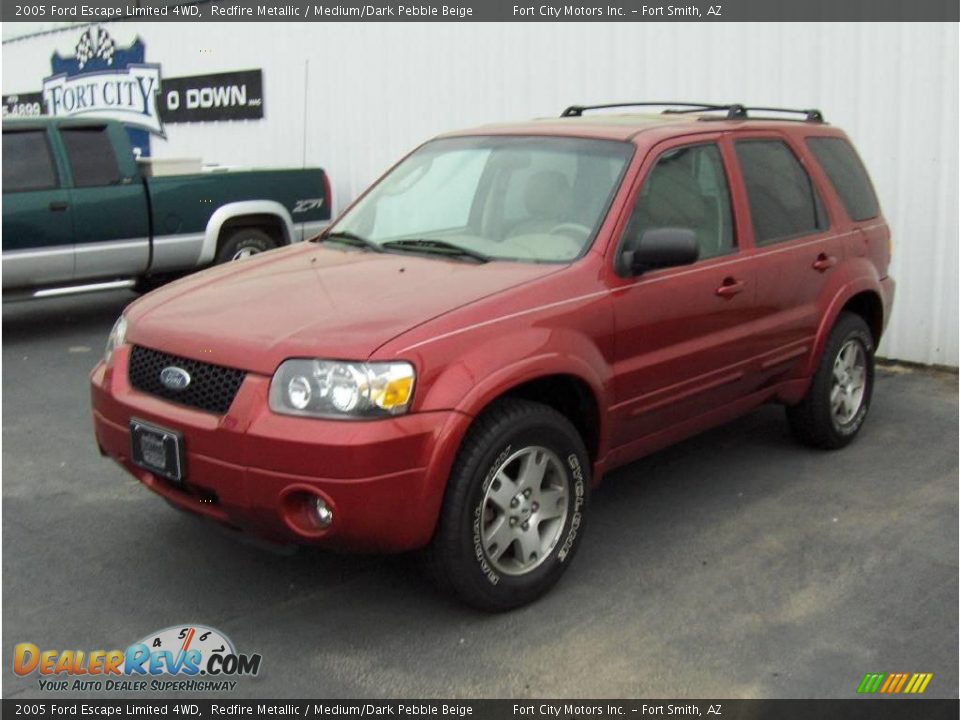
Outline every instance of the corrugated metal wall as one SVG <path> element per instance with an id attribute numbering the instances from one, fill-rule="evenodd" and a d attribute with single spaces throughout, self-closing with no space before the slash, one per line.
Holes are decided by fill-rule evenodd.
<path id="1" fill-rule="evenodd" d="M 760 105 L 817 106 L 853 137 L 871 172 L 895 237 L 893 271 L 899 284 L 896 308 L 880 352 L 890 358 L 954 366 L 958 365 L 958 27 L 954 24 L 479 24 L 194 24 L 127 23 L 106 25 L 121 46 L 139 34 L 146 44 L 148 61 L 159 62 L 166 77 L 260 67 L 264 70 L 265 120 L 167 126 L 168 140 L 153 142 L 156 157 L 200 156 L 209 161 L 250 166 L 321 164 L 329 170 L 338 207 L 342 207 L 400 155 L 435 133 L 461 126 L 555 114 L 570 103 L 629 99 L 739 101 Z M 3 93 L 38 90 L 54 49 L 71 55 L 79 30 L 75 28 L 3 44 Z"/>

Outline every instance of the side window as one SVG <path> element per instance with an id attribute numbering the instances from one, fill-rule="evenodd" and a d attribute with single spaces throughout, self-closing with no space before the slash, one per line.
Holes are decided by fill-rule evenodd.
<path id="1" fill-rule="evenodd" d="M 105 127 L 83 127 L 81 128 L 61 128 L 61 135 L 67 152 L 75 187 L 88 187 L 103 186 L 117 183 L 121 179 L 116 156 Z"/>
<path id="2" fill-rule="evenodd" d="M 745 140 L 734 143 L 747 192 L 756 244 L 763 245 L 817 232 L 827 227 L 825 215 L 810 178 L 790 148 L 781 140 Z"/>
<path id="3" fill-rule="evenodd" d="M 670 149 L 662 154 L 645 179 L 626 230 L 626 237 L 635 243 L 646 230 L 663 227 L 676 227 L 694 229 L 699 241 L 701 259 L 716 257 L 733 251 L 735 246 L 729 189 L 720 152 L 716 145 L 711 143 Z"/>
<path id="4" fill-rule="evenodd" d="M 826 174 L 851 219 L 861 221 L 877 217 L 880 213 L 879 204 L 869 177 L 865 168 L 852 146 L 842 138 L 825 137 L 807 138 L 807 145 Z"/>
<path id="5" fill-rule="evenodd" d="M 55 188 L 58 184 L 57 175 L 46 136 L 46 132 L 42 130 L 3 132 L 3 152 L 2 173 L 3 193 Z"/>

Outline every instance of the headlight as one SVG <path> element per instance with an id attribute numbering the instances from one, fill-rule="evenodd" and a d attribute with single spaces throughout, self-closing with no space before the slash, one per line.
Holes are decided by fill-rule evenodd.
<path id="1" fill-rule="evenodd" d="M 127 328 L 127 322 L 122 314 L 115 323 L 108 337 L 104 353 L 104 361 L 108 363 L 114 350 L 125 342 L 125 336 Z"/>
<path id="2" fill-rule="evenodd" d="M 406 362 L 377 362 L 367 363 L 312 359 L 294 359 L 283 362 L 272 379 L 269 396 L 270 409 L 277 413 L 328 418 L 371 418 L 403 414 L 408 410 L 412 397 L 415 375 L 412 365 Z"/>

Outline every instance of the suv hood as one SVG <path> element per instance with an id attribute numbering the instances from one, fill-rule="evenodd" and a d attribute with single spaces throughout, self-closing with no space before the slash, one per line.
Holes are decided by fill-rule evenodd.
<path id="1" fill-rule="evenodd" d="M 127 341 L 177 355 L 268 375 L 284 360 L 291 357 L 325 357 L 364 360 L 387 341 L 420 324 L 469 303 L 554 272 L 564 266 L 507 262 L 475 263 L 405 254 L 378 254 L 366 251 L 305 243 L 198 273 L 156 290 L 131 305 L 126 314 L 129 322 Z"/>

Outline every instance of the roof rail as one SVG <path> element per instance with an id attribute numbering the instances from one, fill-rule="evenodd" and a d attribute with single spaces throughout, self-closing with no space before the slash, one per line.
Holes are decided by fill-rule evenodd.
<path id="1" fill-rule="evenodd" d="M 825 121 L 821 111 L 813 108 L 805 109 L 794 109 L 770 107 L 745 107 L 744 110 L 751 112 L 773 112 L 791 114 L 799 114 L 804 116 L 803 121 L 817 123 L 824 123 Z"/>
<path id="2" fill-rule="evenodd" d="M 735 120 L 743 120 L 750 119 L 749 112 L 769 112 L 804 115 L 803 122 L 821 123 L 825 122 L 823 115 L 819 109 L 796 109 L 765 107 L 749 107 L 739 103 L 731 104 L 698 103 L 682 102 L 630 102 L 593 105 L 573 105 L 568 107 L 562 112 L 561 117 L 581 117 L 585 111 L 604 109 L 634 107 L 663 107 L 662 114 L 684 114 L 691 113 L 724 111 L 725 115 L 722 119 Z M 789 119 L 787 118 L 757 118 L 752 119 Z M 722 118 L 702 118 L 706 119 L 720 119 Z"/>
<path id="3" fill-rule="evenodd" d="M 676 102 L 655 102 L 650 101 L 646 102 L 638 102 L 616 103 L 593 105 L 573 105 L 568 107 L 562 112 L 561 117 L 581 117 L 585 111 L 626 107 L 654 107 L 677 108 L 689 108 L 684 112 L 694 112 L 698 110 L 704 110 L 725 109 L 729 106 L 706 103 Z"/>

